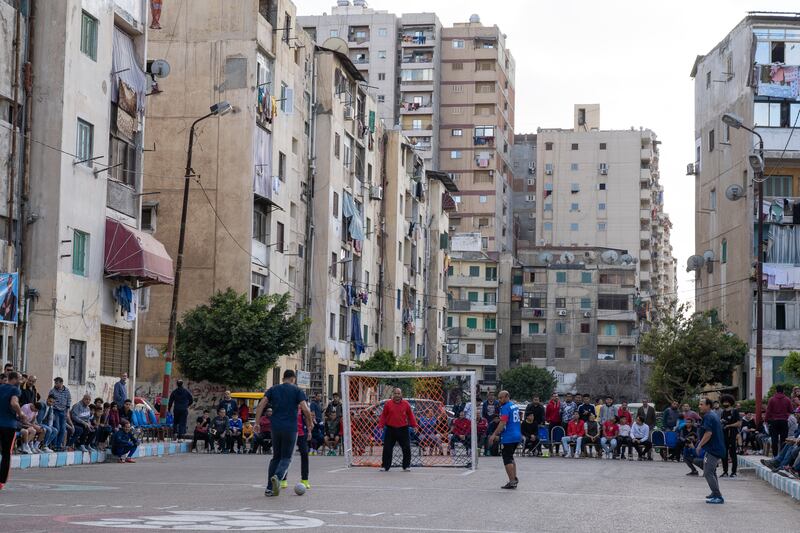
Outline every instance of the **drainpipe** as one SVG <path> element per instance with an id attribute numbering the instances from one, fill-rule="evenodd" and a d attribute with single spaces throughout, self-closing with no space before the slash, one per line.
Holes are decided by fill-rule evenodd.
<path id="1" fill-rule="evenodd" d="M 304 305 L 306 318 L 311 316 L 311 280 L 314 237 L 314 227 L 313 216 L 314 196 L 316 169 L 316 138 L 315 140 L 317 121 L 317 92 L 316 79 L 317 75 L 316 62 L 316 49 L 311 57 L 311 94 L 309 116 L 308 177 L 305 199 L 306 207 L 306 220 L 304 270 Z M 312 372 L 310 349 L 315 351 L 315 347 L 309 348 L 310 328 L 307 328 L 304 352 L 304 367 L 306 371 Z M 313 393 L 317 391 L 312 388 Z"/>
<path id="2" fill-rule="evenodd" d="M 381 260 L 380 265 L 377 289 L 378 307 L 378 323 L 379 345 L 385 345 L 383 331 L 384 301 L 384 287 L 386 256 L 386 235 L 384 230 L 385 226 L 386 202 L 382 198 L 380 208 L 380 219 L 373 230 L 375 233 L 379 232 L 380 242 L 380 256 Z M 387 142 L 388 134 L 384 132 L 380 139 L 381 159 L 381 185 L 384 192 L 386 191 L 387 181 L 387 173 L 386 169 L 387 163 Z M 392 337 L 390 346 L 394 346 Z M 398 356 L 401 354 L 394 354 Z"/>

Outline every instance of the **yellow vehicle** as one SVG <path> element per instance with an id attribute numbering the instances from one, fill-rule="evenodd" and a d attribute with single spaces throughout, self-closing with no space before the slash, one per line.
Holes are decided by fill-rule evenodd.
<path id="1" fill-rule="evenodd" d="M 252 422 L 255 418 L 255 413 L 257 405 L 264 396 L 264 392 L 232 392 L 230 396 L 238 402 L 243 399 L 248 408 L 249 412 L 248 419 Z"/>

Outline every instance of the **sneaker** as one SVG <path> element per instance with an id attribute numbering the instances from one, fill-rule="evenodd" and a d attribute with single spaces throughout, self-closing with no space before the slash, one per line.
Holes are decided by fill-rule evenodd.
<path id="1" fill-rule="evenodd" d="M 517 487 L 517 483 L 516 481 L 512 482 L 511 481 L 500 488 L 502 489 L 516 489 Z"/>
<path id="2" fill-rule="evenodd" d="M 707 495 L 705 499 L 707 500 L 712 499 L 716 497 L 714 494 L 710 494 L 708 495 Z"/>
<path id="3" fill-rule="evenodd" d="M 726 472 L 724 472 L 718 477 L 723 478 L 728 478 L 729 476 L 730 475 Z"/>
<path id="4" fill-rule="evenodd" d="M 411 471 L 410 468 L 403 468 L 402 471 L 405 472 L 409 472 Z"/>
<path id="5" fill-rule="evenodd" d="M 132 458 L 129 457 L 125 459 L 126 464 L 127 463 L 136 463 L 136 460 Z"/>
<path id="6" fill-rule="evenodd" d="M 280 480 L 276 477 L 278 476 L 273 475 L 271 479 L 272 491 L 273 496 L 278 496 L 280 493 Z"/>
<path id="7" fill-rule="evenodd" d="M 45 453 L 54 453 L 54 451 L 48 447 L 46 446 L 41 450 Z"/>
<path id="8" fill-rule="evenodd" d="M 27 445 L 24 444 L 20 446 L 19 450 L 20 454 L 28 454 L 32 453 L 28 450 Z"/>
<path id="9" fill-rule="evenodd" d="M 265 490 L 264 494 L 266 498 L 267 497 L 272 497 L 276 495 L 270 490 Z"/>
<path id="10" fill-rule="evenodd" d="M 79 451 L 83 452 L 87 452 L 88 453 L 89 451 L 85 445 L 81 445 L 79 448 Z"/>
<path id="11" fill-rule="evenodd" d="M 697 471 L 691 471 L 687 473 L 686 476 L 699 476 L 699 472 Z"/>
<path id="12" fill-rule="evenodd" d="M 286 479 L 280 481 L 280 489 L 284 489 L 288 488 L 288 480 L 284 480 Z"/>
<path id="13" fill-rule="evenodd" d="M 309 481 L 307 480 L 301 480 L 301 482 L 305 487 L 306 489 L 310 489 L 311 487 L 311 485 Z"/>
<path id="14" fill-rule="evenodd" d="M 39 449 L 35 446 L 29 448 L 32 454 L 37 454 L 41 453 Z"/>
<path id="15" fill-rule="evenodd" d="M 724 498 L 720 497 L 712 497 L 714 498 L 707 499 L 706 502 L 708 504 L 724 504 Z"/>
<path id="16" fill-rule="evenodd" d="M 768 468 L 772 469 L 775 465 L 775 461 L 766 459 L 761 459 L 760 461 L 762 465 L 767 467 Z"/>
<path id="17" fill-rule="evenodd" d="M 736 473 L 732 473 L 730 476 L 731 479 L 733 479 L 737 478 L 737 474 Z"/>

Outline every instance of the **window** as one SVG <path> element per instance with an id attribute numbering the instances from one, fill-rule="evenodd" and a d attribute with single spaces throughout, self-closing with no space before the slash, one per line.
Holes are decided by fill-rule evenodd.
<path id="1" fill-rule="evenodd" d="M 448 328 L 452 328 L 453 326 L 453 317 L 451 316 L 447 316 L 447 320 L 446 323 Z"/>
<path id="2" fill-rule="evenodd" d="M 469 291 L 467 294 L 467 298 L 469 302 L 478 302 L 479 297 L 479 293 L 476 291 Z"/>
<path id="3" fill-rule="evenodd" d="M 461 129 L 452 129 L 451 132 L 451 136 L 459 136 L 457 137 L 463 136 L 463 130 Z"/>
<path id="4" fill-rule="evenodd" d="M 286 112 L 291 109 L 291 91 L 286 83 L 281 82 L 280 93 L 280 111 Z"/>
<path id="5" fill-rule="evenodd" d="M 567 281 L 567 273 L 562 271 L 563 272 L 557 272 L 556 275 L 556 282 L 559 283 L 566 283 Z"/>
<path id="6" fill-rule="evenodd" d="M 291 24 L 292 20 L 290 15 L 287 13 L 285 13 L 284 24 L 282 39 L 286 44 L 290 43 L 291 35 Z"/>
<path id="7" fill-rule="evenodd" d="M 451 85 L 451 92 L 456 93 L 462 93 L 463 91 L 463 85 Z"/>
<path id="8" fill-rule="evenodd" d="M 546 142 L 545 145 L 545 150 L 548 151 L 552 151 L 553 149 L 553 142 Z"/>
<path id="9" fill-rule="evenodd" d="M 577 183 L 571 183 L 570 190 L 572 194 L 576 194 L 576 193 L 580 192 L 580 185 Z"/>
<path id="10" fill-rule="evenodd" d="M 88 166 L 92 167 L 93 147 L 93 126 L 92 124 L 81 119 L 77 119 L 77 141 L 76 152 L 77 160 Z"/>
<path id="11" fill-rule="evenodd" d="M 599 143 L 599 149 L 602 150 L 606 150 L 607 148 L 607 144 L 605 143 Z"/>
<path id="12" fill-rule="evenodd" d="M 81 385 L 85 384 L 86 343 L 85 341 L 82 341 L 70 339 L 69 352 L 68 383 L 72 385 Z"/>
<path id="13" fill-rule="evenodd" d="M 537 323 L 528 323 L 528 334 L 531 335 L 538 334 L 539 332 L 539 324 Z"/>
<path id="14" fill-rule="evenodd" d="M 606 231 L 606 223 L 604 222 L 598 222 L 597 227 L 598 231 Z"/>
<path id="15" fill-rule="evenodd" d="M 451 69 L 454 70 L 463 70 L 463 62 L 455 62 L 451 63 Z"/>
<path id="16" fill-rule="evenodd" d="M 131 329 L 118 328 L 104 325 L 101 325 L 100 375 L 107 376 L 117 376 L 130 371 L 131 337 Z"/>
<path id="17" fill-rule="evenodd" d="M 552 222 L 544 222 L 544 230 L 548 231 L 552 231 L 553 227 L 553 226 Z"/>
<path id="18" fill-rule="evenodd" d="M 717 206 L 717 197 L 716 190 L 717 189 L 713 188 L 710 190 L 709 197 L 709 209 L 712 210 L 716 210 Z"/>
<path id="19" fill-rule="evenodd" d="M 433 81 L 433 69 L 414 69 L 412 70 L 401 70 L 401 81 Z"/>
<path id="20" fill-rule="evenodd" d="M 82 13 L 81 26 L 81 35 L 80 48 L 81 52 L 96 62 L 97 56 L 98 24 L 98 20 L 87 13 L 87 12 L 83 11 Z"/>
<path id="21" fill-rule="evenodd" d="M 487 331 L 496 331 L 496 318 L 484 318 L 484 330 Z"/>
<path id="22" fill-rule="evenodd" d="M 378 58 L 381 59 L 386 59 L 387 56 L 386 51 L 387 50 L 379 50 L 378 53 Z"/>
<path id="23" fill-rule="evenodd" d="M 465 346 L 467 354 L 472 355 L 476 354 L 476 344 L 472 343 L 467 343 Z"/>
<path id="24" fill-rule="evenodd" d="M 284 253 L 284 224 L 280 222 L 276 222 L 276 236 L 275 247 L 276 251 L 280 253 Z"/>
<path id="25" fill-rule="evenodd" d="M 136 187 L 137 155 L 136 147 L 134 144 L 114 135 L 111 135 L 109 145 L 109 167 L 108 171 L 111 178 L 118 182 L 128 185 L 134 188 Z"/>
<path id="26" fill-rule="evenodd" d="M 278 176 L 281 182 L 286 180 L 286 156 L 283 152 L 279 152 L 278 165 Z"/>
<path id="27" fill-rule="evenodd" d="M 487 196 L 483 195 L 480 195 L 479 198 L 479 203 L 486 203 L 487 201 Z"/>
<path id="28" fill-rule="evenodd" d="M 706 87 L 708 90 L 711 86 L 711 72 L 709 71 L 710 72 L 706 72 Z"/>
<path id="29" fill-rule="evenodd" d="M 579 204 L 577 203 L 571 203 L 570 210 L 572 212 L 580 211 L 579 210 Z"/>
<path id="30" fill-rule="evenodd" d="M 571 150 L 575 151 L 579 150 L 579 144 L 577 143 L 572 143 L 571 146 Z"/>
<path id="31" fill-rule="evenodd" d="M 253 208 L 253 219 L 252 238 L 257 241 L 263 244 L 268 244 L 268 217 L 260 202 L 257 202 Z"/>
<path id="32" fill-rule="evenodd" d="M 592 281 L 592 274 L 589 272 L 581 272 L 581 283 L 591 283 Z"/>
<path id="33" fill-rule="evenodd" d="M 714 129 L 710 129 L 708 133 L 708 151 L 711 152 L 714 150 L 714 145 L 715 133 Z"/>
<path id="34" fill-rule="evenodd" d="M 477 329 L 477 318 L 475 317 L 467 317 L 466 322 L 466 327 L 469 329 Z"/>
<path id="35" fill-rule="evenodd" d="M 480 267 L 478 266 L 470 266 L 469 269 L 469 277 L 479 277 L 480 275 Z"/>
<path id="36" fill-rule="evenodd" d="M 721 258 L 720 260 L 723 265 L 727 262 L 727 240 L 723 238 L 721 245 Z"/>
<path id="37" fill-rule="evenodd" d="M 338 262 L 338 257 L 336 253 L 332 251 L 331 256 L 331 258 L 330 275 L 335 278 L 337 278 Z"/>
<path id="38" fill-rule="evenodd" d="M 567 322 L 563 321 L 559 321 L 555 323 L 556 334 L 567 334 L 568 331 Z"/>
<path id="39" fill-rule="evenodd" d="M 496 281 L 497 279 L 497 267 L 489 267 L 487 266 L 485 270 L 485 279 L 488 281 Z"/>
<path id="40" fill-rule="evenodd" d="M 545 203 L 544 206 L 544 211 L 547 212 L 552 211 L 553 209 L 553 204 L 551 203 Z"/>
<path id="41" fill-rule="evenodd" d="M 144 231 L 152 232 L 156 231 L 157 225 L 157 205 L 143 205 L 142 208 L 140 221 L 141 223 L 141 229 Z"/>
<path id="42" fill-rule="evenodd" d="M 598 210 L 602 211 L 606 210 L 606 203 L 602 203 L 602 202 L 598 204 Z"/>
<path id="43" fill-rule="evenodd" d="M 338 133 L 334 133 L 334 154 L 335 158 L 339 159 L 340 157 L 341 150 L 340 143 L 341 139 L 339 134 Z"/>
<path id="44" fill-rule="evenodd" d="M 338 193 L 334 191 L 333 194 L 333 207 L 332 212 L 333 218 L 338 218 L 339 214 L 339 195 Z"/>
<path id="45" fill-rule="evenodd" d="M 581 298 L 580 303 L 581 310 L 582 309 L 591 309 L 591 302 L 590 298 Z"/>
<path id="46" fill-rule="evenodd" d="M 578 163 L 571 163 L 570 166 L 570 170 L 573 171 L 577 171 L 579 170 L 579 166 Z"/>
<path id="47" fill-rule="evenodd" d="M 606 324 L 603 329 L 603 334 L 607 336 L 617 336 L 617 325 L 615 324 Z"/>
<path id="48" fill-rule="evenodd" d="M 558 309 L 565 309 L 566 307 L 566 298 L 561 297 L 555 299 L 555 307 Z"/>
<path id="49" fill-rule="evenodd" d="M 455 266 L 452 265 L 448 266 L 447 273 L 448 276 L 453 276 L 454 274 L 454 267 Z"/>
<path id="50" fill-rule="evenodd" d="M 413 119 L 412 122 L 412 128 L 410 129 L 417 130 L 421 130 L 422 128 L 422 120 L 420 119 Z"/>
<path id="51" fill-rule="evenodd" d="M 763 185 L 763 193 L 765 197 L 770 197 L 774 196 L 779 197 L 788 197 L 793 196 L 792 189 L 793 191 L 793 176 L 789 175 L 783 176 L 775 175 L 777 176 L 769 176 Z"/>
<path id="52" fill-rule="evenodd" d="M 577 223 L 570 223 L 570 231 L 579 231 L 579 224 Z"/>
<path id="53" fill-rule="evenodd" d="M 450 158 L 453 159 L 459 159 L 462 157 L 461 152 L 462 151 L 454 150 L 450 152 Z"/>
<path id="54" fill-rule="evenodd" d="M 396 291 L 396 300 L 395 298 L 396 304 L 396 308 L 398 311 L 401 307 L 401 291 L 402 290 L 398 289 Z"/>
<path id="55" fill-rule="evenodd" d="M 344 306 L 339 306 L 339 314 L 338 321 L 339 319 L 338 337 L 341 342 L 347 339 L 347 308 Z"/>
<path id="56" fill-rule="evenodd" d="M 551 163 L 546 163 L 545 166 L 545 174 L 550 175 L 554 174 L 553 173 L 553 164 Z"/>
<path id="57" fill-rule="evenodd" d="M 786 305 L 782 303 L 777 303 L 775 309 L 775 330 L 786 330 Z"/>
<path id="58" fill-rule="evenodd" d="M 580 326 L 580 333 L 590 333 L 590 324 L 588 323 L 581 323 Z"/>
<path id="59" fill-rule="evenodd" d="M 77 275 L 83 276 L 87 276 L 87 264 L 89 240 L 89 234 L 78 230 L 73 230 L 72 264 L 72 272 Z"/>
<path id="60" fill-rule="evenodd" d="M 555 350 L 555 358 L 557 359 L 561 359 L 565 358 L 565 348 L 561 347 L 556 347 Z"/>
<path id="61" fill-rule="evenodd" d="M 605 183 L 599 183 L 598 186 L 598 190 L 607 190 L 607 184 Z"/>
<path id="62" fill-rule="evenodd" d="M 534 195 L 526 195 L 525 197 L 525 201 L 528 202 L 534 202 L 535 200 L 535 199 Z"/>
<path id="63" fill-rule="evenodd" d="M 257 298 L 266 294 L 267 292 L 267 277 L 263 275 L 256 272 L 251 272 L 251 300 L 255 300 Z"/>
<path id="64" fill-rule="evenodd" d="M 484 293 L 484 297 L 483 302 L 486 305 L 496 305 L 497 303 L 497 293 L 488 291 Z"/>
<path id="65" fill-rule="evenodd" d="M 378 95 L 377 98 L 377 102 L 380 103 L 385 103 L 385 95 Z"/>
<path id="66" fill-rule="evenodd" d="M 466 41 L 457 39 L 452 41 L 452 48 L 457 49 L 461 49 L 465 48 L 465 42 Z"/>
<path id="67" fill-rule="evenodd" d="M 338 29 L 333 29 L 331 30 L 330 31 L 330 37 L 337 37 L 339 36 L 339 32 Z"/>
<path id="68" fill-rule="evenodd" d="M 379 28 L 378 31 L 378 36 L 384 37 L 387 36 L 388 33 L 387 28 Z"/>
<path id="69" fill-rule="evenodd" d="M 598 308 L 604 310 L 616 310 L 625 311 L 629 309 L 628 295 L 618 295 L 600 294 L 598 297 Z"/>

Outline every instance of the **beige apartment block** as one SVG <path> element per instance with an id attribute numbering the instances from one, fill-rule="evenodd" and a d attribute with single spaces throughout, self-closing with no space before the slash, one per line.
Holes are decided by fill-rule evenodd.
<path id="1" fill-rule="evenodd" d="M 514 90 L 515 62 L 506 45 L 506 37 L 497 26 L 484 26 L 477 15 L 473 15 L 468 23 L 458 23 L 442 30 L 441 60 L 440 153 L 440 170 L 451 173 L 460 191 L 456 199 L 459 204 L 458 213 L 451 214 L 451 234 L 481 232 L 484 251 L 510 252 L 512 240 L 510 197 L 512 179 L 510 153 L 514 132 Z"/>
<path id="2" fill-rule="evenodd" d="M 149 97 L 147 146 L 155 149 L 146 153 L 147 166 L 145 207 L 153 231 L 174 255 L 177 248 L 185 163 L 190 123 L 208 113 L 209 106 L 225 99 L 234 109 L 227 116 L 206 118 L 197 128 L 193 156 L 183 275 L 179 301 L 179 315 L 205 302 L 215 293 L 229 288 L 253 296 L 289 292 L 297 310 L 306 307 L 306 256 L 310 87 L 313 47 L 306 33 L 295 30 L 295 6 L 287 0 L 230 3 L 219 0 L 193 1 L 191 9 L 163 9 L 161 20 L 162 30 L 149 32 L 149 57 L 166 59 L 171 67 L 170 75 L 158 81 L 160 92 Z M 152 288 L 139 339 L 141 383 L 158 392 L 164 367 L 162 351 L 167 339 L 171 290 Z M 280 359 L 267 381 L 273 383 L 285 367 L 303 371 L 307 365 L 302 353 Z"/>
<path id="3" fill-rule="evenodd" d="M 648 307 L 648 319 L 658 319 L 658 310 L 675 297 L 674 264 L 669 243 L 670 222 L 663 210 L 663 188 L 660 184 L 658 143 L 655 133 L 648 129 L 601 130 L 599 105 L 575 105 L 574 127 L 570 129 L 539 129 L 536 137 L 535 196 L 526 192 L 525 200 L 515 204 L 515 214 L 521 222 L 535 213 L 536 246 L 579 247 L 605 247 L 624 250 L 636 268 L 636 285 Z M 670 276 L 666 278 L 661 276 L 662 270 L 669 270 Z"/>
<path id="4" fill-rule="evenodd" d="M 800 313 L 797 306 L 799 284 L 794 281 L 799 261 L 794 244 L 800 221 L 800 140 L 795 130 L 800 112 L 796 81 L 800 64 L 800 23 L 796 15 L 751 12 L 708 52 L 697 57 L 691 72 L 695 85 L 695 157 L 688 170 L 695 176 L 695 254 L 707 258 L 695 270 L 695 306 L 697 310 L 716 310 L 720 319 L 750 346 L 748 361 L 732 384 L 742 397 L 753 397 L 755 380 L 755 286 L 752 278 L 757 244 L 754 172 L 747 160 L 759 146 L 757 137 L 744 130 L 732 129 L 721 121 L 724 113 L 739 115 L 745 126 L 755 129 L 764 139 L 765 181 L 763 185 L 764 196 L 766 256 L 764 270 L 773 274 L 766 277 L 764 294 L 763 383 L 765 392 L 773 383 L 787 381 L 779 368 L 789 351 L 800 349 Z"/>

